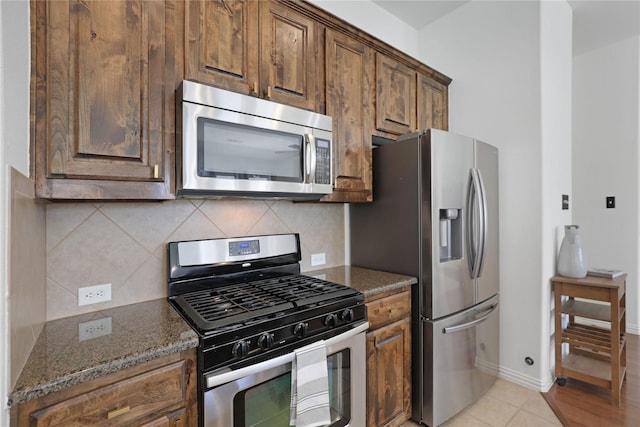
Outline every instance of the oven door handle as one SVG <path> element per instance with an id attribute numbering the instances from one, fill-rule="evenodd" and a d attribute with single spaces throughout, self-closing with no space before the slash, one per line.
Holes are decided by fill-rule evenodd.
<path id="1" fill-rule="evenodd" d="M 263 362 L 235 370 L 222 373 L 213 373 L 205 375 L 206 388 L 212 388 L 219 385 L 238 380 L 238 379 L 271 369 L 293 361 L 295 354 L 293 351 L 282 356 L 267 360 Z M 369 326 L 369 322 L 365 322 L 348 331 L 334 337 L 330 338 L 325 341 L 325 345 L 329 346 L 351 338 L 367 330 Z"/>

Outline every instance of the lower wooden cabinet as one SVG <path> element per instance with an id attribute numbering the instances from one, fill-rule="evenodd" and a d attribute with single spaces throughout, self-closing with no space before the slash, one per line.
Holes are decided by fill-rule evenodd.
<path id="1" fill-rule="evenodd" d="M 400 426 L 410 417 L 411 411 L 411 316 L 410 287 L 385 293 L 371 297 L 366 299 L 370 327 L 367 338 L 367 426 Z"/>
<path id="2" fill-rule="evenodd" d="M 66 425 L 81 426 L 107 425 L 112 426 L 145 426 L 150 427 L 169 426 L 173 427 L 197 425 L 197 385 L 195 348 L 184 352 L 167 356 L 77 385 L 46 396 L 29 401 L 12 409 L 11 418 L 11 425 L 36 427 Z"/>

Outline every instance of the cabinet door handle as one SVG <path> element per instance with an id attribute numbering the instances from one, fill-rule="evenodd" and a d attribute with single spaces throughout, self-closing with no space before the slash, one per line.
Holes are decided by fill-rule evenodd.
<path id="1" fill-rule="evenodd" d="M 253 82 L 252 88 L 251 89 L 251 93 L 253 94 L 257 94 L 258 92 L 258 84 L 257 82 Z"/>
<path id="2" fill-rule="evenodd" d="M 154 179 L 158 179 L 159 177 L 159 165 L 157 164 L 155 164 L 153 168 L 153 177 Z"/>
<path id="3" fill-rule="evenodd" d="M 108 419 L 111 419 L 117 417 L 126 413 L 130 411 L 130 406 L 124 406 L 124 407 L 110 411 L 109 411 L 107 415 Z"/>
<path id="4" fill-rule="evenodd" d="M 269 99 L 271 98 L 271 86 L 268 86 L 267 89 L 266 94 L 266 98 Z"/>

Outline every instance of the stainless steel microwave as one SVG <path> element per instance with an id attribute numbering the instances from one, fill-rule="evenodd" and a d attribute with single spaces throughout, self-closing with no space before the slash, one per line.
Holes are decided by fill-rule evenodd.
<path id="1" fill-rule="evenodd" d="M 176 146 L 177 190 L 179 196 L 191 196 L 272 197 L 290 199 L 317 199 L 332 192 L 333 180 L 333 149 L 331 117 L 265 100 L 184 80 L 177 92 L 177 142 Z"/>

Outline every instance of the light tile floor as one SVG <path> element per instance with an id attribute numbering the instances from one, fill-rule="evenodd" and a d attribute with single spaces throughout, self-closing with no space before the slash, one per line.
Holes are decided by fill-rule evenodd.
<path id="1" fill-rule="evenodd" d="M 558 426 L 562 425 L 539 392 L 531 390 L 504 379 L 498 379 L 494 385 L 482 398 L 442 425 L 448 427 L 539 427 Z M 407 422 L 401 427 L 414 427 L 419 425 L 412 422 Z"/>

